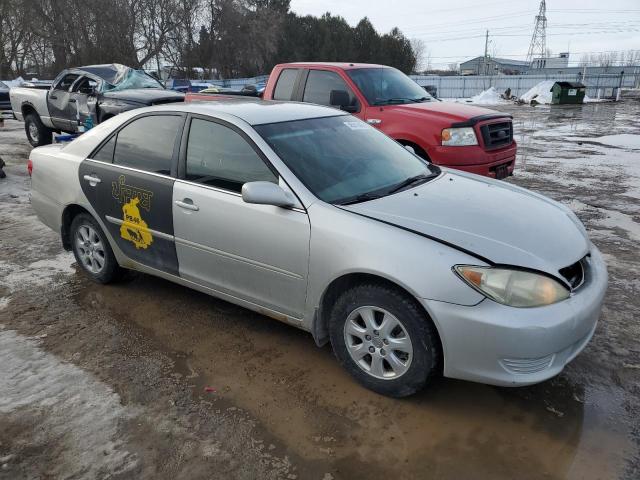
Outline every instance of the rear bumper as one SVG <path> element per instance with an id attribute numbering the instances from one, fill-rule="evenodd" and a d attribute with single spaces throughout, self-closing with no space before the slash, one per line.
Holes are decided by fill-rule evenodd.
<path id="1" fill-rule="evenodd" d="M 509 175 L 513 174 L 516 159 L 517 147 L 515 139 L 510 146 L 504 148 L 491 151 L 486 151 L 480 145 L 462 147 L 440 146 L 436 146 L 428 151 L 429 157 L 434 164 L 448 167 L 484 176 L 495 178 L 495 167 L 506 164 L 508 169 Z"/>
<path id="2" fill-rule="evenodd" d="M 600 253 L 595 246 L 591 249 L 591 267 L 584 286 L 567 300 L 546 307 L 530 308 L 516 308 L 505 306 L 487 299 L 474 306 L 464 306 L 428 300 L 423 301 L 435 322 L 442 340 L 444 355 L 444 376 L 502 386 L 517 386 L 538 383 L 554 376 L 561 372 L 565 365 L 578 355 L 590 341 L 596 328 L 608 282 L 606 267 Z"/>

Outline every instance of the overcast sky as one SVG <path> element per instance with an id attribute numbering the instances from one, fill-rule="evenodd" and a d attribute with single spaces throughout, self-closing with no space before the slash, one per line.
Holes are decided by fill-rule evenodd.
<path id="1" fill-rule="evenodd" d="M 355 25 L 362 17 L 367 16 L 379 32 L 387 32 L 396 25 L 408 38 L 419 38 L 424 40 L 431 55 L 431 64 L 436 68 L 482 55 L 484 51 L 485 30 L 489 29 L 489 52 L 495 56 L 525 60 L 540 2 L 536 0 L 488 0 L 484 2 L 476 0 L 458 0 L 451 2 L 439 2 L 420 0 L 291 0 L 291 9 L 301 15 L 321 15 L 327 11 L 345 18 L 351 25 Z M 564 51 L 571 51 L 571 63 L 579 61 L 583 52 L 640 49 L 640 0 L 548 0 L 547 5 L 547 46 L 555 54 Z"/>

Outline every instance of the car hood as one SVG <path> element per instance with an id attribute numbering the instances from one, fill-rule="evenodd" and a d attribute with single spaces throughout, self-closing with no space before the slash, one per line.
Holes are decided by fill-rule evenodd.
<path id="1" fill-rule="evenodd" d="M 154 103 L 161 102 L 163 103 L 172 101 L 179 102 L 184 100 L 184 94 L 179 93 L 171 90 L 150 88 L 145 88 L 143 89 L 131 89 L 116 91 L 108 91 L 103 93 L 103 97 L 113 99 L 135 102 L 150 105 Z"/>
<path id="2" fill-rule="evenodd" d="M 501 117 L 510 117 L 510 115 L 489 109 L 475 106 L 452 102 L 448 102 L 429 101 L 427 102 L 385 106 L 385 109 L 417 118 L 428 116 L 443 123 L 447 123 L 464 122 L 473 118 L 490 116 Z"/>
<path id="3" fill-rule="evenodd" d="M 588 253 L 590 242 L 583 226 L 569 209 L 545 197 L 507 183 L 488 179 L 469 174 L 457 174 L 443 169 L 443 173 L 437 178 L 418 187 L 372 201 L 341 207 L 353 212 L 431 237 L 442 242 L 471 253 L 494 264 L 510 265 L 539 270 L 558 277 L 558 270 L 579 260 Z"/>

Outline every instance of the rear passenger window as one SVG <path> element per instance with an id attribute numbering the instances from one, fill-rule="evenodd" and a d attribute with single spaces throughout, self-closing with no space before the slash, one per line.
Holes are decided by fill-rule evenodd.
<path id="1" fill-rule="evenodd" d="M 113 162 L 113 158 L 115 143 L 116 136 L 114 135 L 93 154 L 91 158 L 95 160 L 111 163 Z"/>
<path id="2" fill-rule="evenodd" d="M 347 92 L 350 101 L 349 105 L 353 106 L 357 106 L 357 99 L 352 91 L 341 77 L 337 73 L 323 70 L 310 70 L 304 92 L 303 101 L 306 102 L 324 105 L 331 106 L 330 99 L 331 90 L 337 90 Z"/>
<path id="3" fill-rule="evenodd" d="M 299 69 L 285 69 L 279 74 L 273 96 L 273 100 L 283 100 L 288 101 L 292 99 L 295 85 Z"/>
<path id="4" fill-rule="evenodd" d="M 187 146 L 186 165 L 186 179 L 192 181 L 233 191 L 240 192 L 243 184 L 247 182 L 258 181 L 266 181 L 277 183 L 278 179 L 247 141 L 237 132 L 227 127 L 214 122 L 197 119 L 192 119 Z"/>
<path id="5" fill-rule="evenodd" d="M 174 148 L 177 135 L 181 128 L 183 121 L 181 116 L 155 115 L 140 118 L 127 125 L 118 133 L 115 148 L 113 163 L 146 171 L 168 175 L 170 174 Z"/>

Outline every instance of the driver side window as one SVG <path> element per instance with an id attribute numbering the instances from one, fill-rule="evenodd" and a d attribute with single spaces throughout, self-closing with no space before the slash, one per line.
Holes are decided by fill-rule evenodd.
<path id="1" fill-rule="evenodd" d="M 187 146 L 185 177 L 188 180 L 239 193 L 244 183 L 255 181 L 265 181 L 278 183 L 278 178 L 269 168 L 252 147 L 239 133 L 223 125 L 213 122 L 194 118 L 191 123 Z"/>
<path id="2" fill-rule="evenodd" d="M 67 74 L 62 77 L 62 79 L 55 85 L 54 89 L 57 90 L 68 92 L 73 84 L 80 76 L 76 74 Z"/>
<path id="3" fill-rule="evenodd" d="M 345 92 L 348 96 L 348 106 L 358 108 L 358 99 L 353 92 L 343 79 L 335 72 L 323 70 L 310 70 L 305 87 L 303 98 L 303 102 L 313 103 L 330 106 L 336 106 L 331 104 L 331 91 L 338 91 Z"/>
<path id="4" fill-rule="evenodd" d="M 98 82 L 88 77 L 84 77 L 73 86 L 72 92 L 83 94 L 92 94 L 97 90 Z"/>

